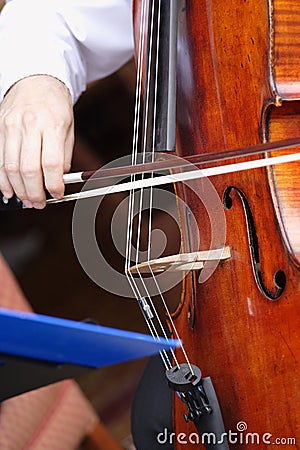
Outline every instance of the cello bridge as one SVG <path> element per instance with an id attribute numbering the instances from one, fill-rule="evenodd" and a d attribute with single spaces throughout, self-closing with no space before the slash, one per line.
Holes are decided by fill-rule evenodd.
<path id="1" fill-rule="evenodd" d="M 182 271 L 201 270 L 204 266 L 205 262 L 210 261 L 219 261 L 229 259 L 231 256 L 230 247 L 226 246 L 219 249 L 215 249 L 195 252 L 178 254 L 160 258 L 140 263 L 130 267 L 129 271 L 132 275 L 139 274 L 150 274 L 152 273 L 157 274 L 167 271 L 175 272 L 178 271 Z"/>

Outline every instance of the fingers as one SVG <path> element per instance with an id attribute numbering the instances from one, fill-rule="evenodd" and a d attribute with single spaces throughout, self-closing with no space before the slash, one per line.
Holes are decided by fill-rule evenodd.
<path id="1" fill-rule="evenodd" d="M 0 158 L 1 162 L 0 177 L 0 184 L 1 190 L 5 197 L 10 198 L 15 192 L 18 197 L 23 200 L 25 206 L 32 207 L 31 202 L 27 201 L 26 191 L 22 177 L 20 173 L 20 153 L 22 138 L 19 128 L 15 128 L 13 121 L 8 120 L 5 122 L 6 128 L 5 132 L 0 134 Z"/>
<path id="2" fill-rule="evenodd" d="M 45 189 L 55 198 L 59 198 L 64 195 L 63 173 L 70 169 L 74 141 L 73 122 L 73 110 L 69 92 L 60 81 L 48 76 L 38 76 L 19 81 L 9 92 L 0 106 L 0 189 L 8 199 L 15 193 L 27 207 L 43 208 L 46 204 Z"/>
<path id="3" fill-rule="evenodd" d="M 74 143 L 74 124 L 73 121 L 70 125 L 67 135 L 65 143 L 64 162 L 64 173 L 68 173 L 70 171 L 73 153 Z"/>
<path id="4" fill-rule="evenodd" d="M 70 170 L 74 143 L 73 120 L 66 129 L 65 123 L 68 123 L 64 120 L 58 120 L 45 130 L 43 135 L 42 154 L 42 170 L 43 170 L 45 186 L 48 192 L 55 198 L 59 198 L 63 196 L 64 192 L 63 174 Z"/>
<path id="5" fill-rule="evenodd" d="M 43 136 L 42 166 L 46 188 L 51 195 L 55 198 L 59 198 L 63 196 L 64 192 L 63 174 L 64 172 L 64 142 L 63 135 L 57 130 L 50 129 L 50 130 L 47 129 Z"/>
<path id="6" fill-rule="evenodd" d="M 6 173 L 4 163 L 5 165 L 4 158 L 4 135 L 1 131 L 0 134 L 0 188 L 2 192 L 6 198 L 11 198 L 13 194 L 13 189 L 10 183 Z"/>
<path id="7" fill-rule="evenodd" d="M 18 185 L 10 180 L 18 197 L 24 201 L 26 207 L 34 207 L 41 210 L 45 205 L 46 199 L 43 184 L 43 177 L 41 167 L 42 139 L 41 131 L 37 123 L 36 117 L 28 111 L 23 117 L 22 126 L 22 139 L 20 145 L 20 153 L 19 174 L 24 187 L 24 192 L 20 193 L 18 190 Z"/>
<path id="8" fill-rule="evenodd" d="M 26 191 L 20 170 L 20 152 L 22 143 L 22 139 L 21 135 L 18 131 L 14 133 L 12 127 L 8 127 L 5 137 L 4 158 L 4 165 L 5 173 L 9 182 L 17 196 L 21 199 L 25 201 L 27 200 Z"/>

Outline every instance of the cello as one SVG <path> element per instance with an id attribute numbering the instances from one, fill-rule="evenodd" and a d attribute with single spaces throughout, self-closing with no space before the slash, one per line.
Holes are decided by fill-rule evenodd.
<path id="1" fill-rule="evenodd" d="M 299 390 L 297 385 L 299 362 L 299 244 L 297 240 L 299 229 L 299 212 L 297 184 L 298 164 L 291 167 L 259 168 L 243 172 L 215 176 L 212 182 L 203 179 L 176 188 L 179 205 L 183 255 L 194 255 L 199 251 L 202 259 L 187 266 L 181 261 L 187 273 L 183 280 L 181 301 L 170 321 L 171 333 L 176 326 L 191 362 L 200 367 L 204 378 L 211 378 L 220 407 L 229 444 L 242 449 L 250 445 L 260 448 L 286 444 L 296 448 L 299 434 Z M 297 134 L 298 126 L 298 76 L 294 21 L 286 33 L 284 25 L 296 12 L 297 2 L 287 7 L 279 1 L 257 2 L 253 0 L 225 1 L 179 1 L 178 5 L 175 1 L 149 2 L 144 17 L 160 17 L 159 5 L 176 5 L 176 15 L 171 8 L 170 20 L 166 19 L 168 52 L 150 58 L 163 63 L 163 69 L 158 75 L 148 62 L 144 65 L 145 111 L 149 125 L 160 123 L 155 132 L 144 125 L 145 142 L 154 141 L 154 147 L 160 151 L 167 150 L 185 158 L 193 153 L 204 154 L 223 149 L 225 154 L 235 148 L 250 146 Z M 195 448 L 193 417 L 187 415 L 184 391 L 180 398 L 176 395 L 174 410 L 175 442 L 177 448 Z M 211 418 L 215 412 L 210 399 L 200 393 L 200 415 L 204 415 L 203 408 Z M 160 102 L 148 103 L 157 89 L 147 82 L 152 78 L 161 80 L 163 86 L 158 97 Z M 136 294 L 146 317 L 151 318 L 146 296 Z M 152 37 L 143 48 L 142 57 L 152 46 Z M 141 6 L 137 3 L 135 21 L 138 27 Z M 155 268 L 151 261 L 147 261 L 151 275 Z M 171 30 L 175 23 L 177 32 L 175 40 Z M 270 155 L 260 155 L 260 161 L 268 160 Z M 164 90 L 168 93 L 166 101 L 162 100 Z M 153 11 L 152 4 L 158 5 Z"/>
<path id="2" fill-rule="evenodd" d="M 300 211 L 299 162 L 216 176 L 211 180 L 202 179 L 175 188 L 178 202 L 183 253 L 188 256 L 199 250 L 204 256 L 201 266 L 189 267 L 183 277 L 181 301 L 172 315 L 171 330 L 174 323 L 191 362 L 200 367 L 203 377 L 211 377 L 222 415 L 227 442 L 230 448 L 245 449 L 249 447 L 264 449 L 283 444 L 298 449 L 300 433 L 299 356 L 300 326 Z M 236 148 L 263 144 L 299 134 L 300 59 L 299 24 L 293 18 L 299 16 L 299 2 L 239 0 L 213 0 L 207 1 L 180 0 L 176 2 L 163 2 L 162 10 L 167 8 L 166 19 L 157 2 L 136 2 L 134 10 L 136 42 L 143 40 L 143 33 L 151 37 L 142 49 L 143 68 L 142 75 L 147 106 L 156 90 L 148 79 L 155 78 L 163 87 L 146 111 L 150 125 L 144 132 L 149 143 L 153 141 L 155 150 L 172 152 L 184 158 L 194 154 L 206 154 L 222 149 L 226 152 Z M 187 404 L 175 394 L 173 415 L 175 448 L 202 448 L 202 442 L 196 439 L 193 421 L 187 414 Z M 166 42 L 167 50 L 158 50 L 150 59 L 164 67 L 160 72 L 152 68 L 148 53 L 161 27 L 152 23 L 159 19 L 163 29 L 158 43 Z M 216 261 L 206 256 L 221 248 L 227 248 L 230 256 Z M 219 448 L 211 433 L 207 448 Z M 143 7 L 149 24 L 146 31 L 141 19 Z M 163 132 L 171 122 L 171 133 Z M 151 273 L 157 267 L 148 262 Z M 271 155 L 266 153 L 259 159 L 267 159 Z M 176 117 L 173 109 L 176 93 Z"/>

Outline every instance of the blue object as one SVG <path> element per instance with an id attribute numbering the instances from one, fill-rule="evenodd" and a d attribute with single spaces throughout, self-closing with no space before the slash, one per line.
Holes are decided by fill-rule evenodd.
<path id="1" fill-rule="evenodd" d="M 0 353 L 58 363 L 64 363 L 75 364 L 94 368 L 148 356 L 179 345 L 179 340 L 167 340 L 163 338 L 155 339 L 148 335 L 105 327 L 97 325 L 58 318 L 32 313 L 11 310 L 0 308 Z"/>

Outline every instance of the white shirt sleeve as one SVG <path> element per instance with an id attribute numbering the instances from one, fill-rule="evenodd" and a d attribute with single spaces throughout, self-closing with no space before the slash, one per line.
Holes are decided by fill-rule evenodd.
<path id="1" fill-rule="evenodd" d="M 64 82 L 69 88 L 74 104 L 86 87 L 87 83 L 106 76 L 121 67 L 133 54 L 132 6 L 130 0 L 8 0 L 0 15 L 0 103 L 7 91 L 15 82 L 27 76 L 37 74 L 46 74 L 54 76 Z"/>

